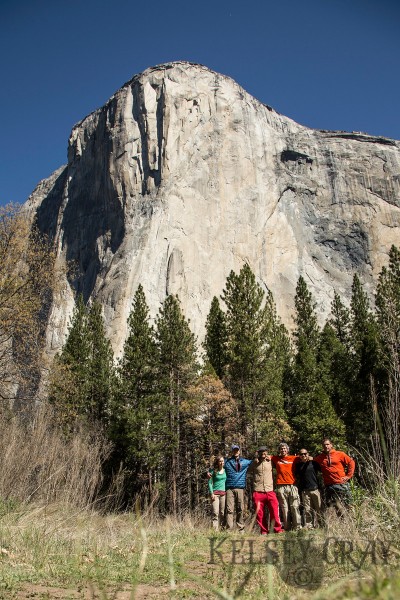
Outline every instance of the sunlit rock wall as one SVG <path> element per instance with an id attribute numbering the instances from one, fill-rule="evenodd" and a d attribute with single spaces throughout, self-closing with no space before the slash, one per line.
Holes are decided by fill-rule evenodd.
<path id="1" fill-rule="evenodd" d="M 115 350 L 120 353 L 126 334 L 126 321 L 138 283 L 143 285 L 153 317 L 167 294 L 178 294 L 195 333 L 201 340 L 212 297 L 220 295 L 229 272 L 248 262 L 262 287 L 272 289 L 279 313 L 288 326 L 291 322 L 296 282 L 302 273 L 315 297 L 321 320 L 328 315 L 334 289 L 348 299 L 354 271 L 358 273 L 369 289 L 386 260 L 391 243 L 400 244 L 400 142 L 365 134 L 311 130 L 298 124 L 253 98 L 231 79 L 199 65 L 179 62 L 152 67 L 128 82 L 101 108 L 73 127 L 69 142 L 68 164 L 39 185 L 28 201 L 29 208 L 37 210 L 39 226 L 56 242 L 60 263 L 71 262 L 76 266 L 76 277 L 66 281 L 53 305 L 48 328 L 48 346 L 54 351 L 63 343 L 73 304 L 73 291 L 83 292 L 85 300 L 95 298 L 103 304 L 107 327 Z"/>

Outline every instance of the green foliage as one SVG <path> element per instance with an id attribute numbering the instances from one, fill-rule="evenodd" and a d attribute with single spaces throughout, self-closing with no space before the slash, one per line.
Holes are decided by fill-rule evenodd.
<path id="1" fill-rule="evenodd" d="M 178 297 L 170 295 L 166 299 L 161 307 L 156 320 L 156 341 L 159 354 L 158 374 L 159 379 L 168 395 L 174 394 L 178 396 L 185 386 L 192 383 L 198 368 L 196 343 L 195 338 L 181 310 L 180 303 Z"/>
<path id="2" fill-rule="evenodd" d="M 245 264 L 238 275 L 232 271 L 227 279 L 225 288 L 222 297 L 227 309 L 226 316 L 228 343 L 229 378 L 230 387 L 234 388 L 237 395 L 241 397 L 242 409 L 246 410 L 246 397 L 250 396 L 252 392 L 251 388 L 256 381 L 262 362 L 263 339 L 265 331 L 265 325 L 262 307 L 264 293 L 259 284 L 255 282 L 255 277 L 249 266 Z"/>
<path id="3" fill-rule="evenodd" d="M 331 317 L 324 327 L 322 332 L 319 351 L 319 360 L 325 384 L 336 412 L 346 425 L 347 431 L 351 431 L 353 427 L 353 417 L 351 409 L 355 375 L 354 371 L 351 335 L 351 324 L 350 311 L 343 303 L 338 293 L 335 290 L 331 308 Z"/>
<path id="4" fill-rule="evenodd" d="M 87 373 L 87 396 L 85 400 L 85 411 L 89 414 L 91 419 L 106 425 L 109 419 L 109 411 L 115 384 L 115 377 L 113 359 L 113 354 L 110 342 L 106 337 L 105 328 L 101 310 L 101 305 L 95 301 L 91 306 L 88 314 L 87 323 L 87 329 L 89 352 L 88 360 L 86 365 Z"/>
<path id="5" fill-rule="evenodd" d="M 266 434 L 271 424 L 267 417 L 274 410 L 279 418 L 284 416 L 283 407 L 282 378 L 286 363 L 289 345 L 286 331 L 277 317 L 272 295 L 269 293 L 265 302 L 265 293 L 257 282 L 249 266 L 245 264 L 237 275 L 232 271 L 227 279 L 222 298 L 226 306 L 227 356 L 228 361 L 225 378 L 227 386 L 238 404 L 241 433 L 250 445 L 259 443 Z"/>
<path id="6" fill-rule="evenodd" d="M 390 369 L 394 375 L 399 364 L 400 342 L 400 251 L 393 245 L 389 254 L 389 266 L 383 268 L 379 276 L 376 295 L 376 299 L 377 319 L 379 327 L 380 347 L 381 356 L 386 367 Z"/>
<path id="7" fill-rule="evenodd" d="M 265 328 L 264 339 L 263 378 L 263 396 L 257 408 L 259 416 L 258 435 L 256 441 L 261 441 L 270 447 L 274 447 L 282 439 L 289 439 L 294 435 L 287 423 L 287 417 L 284 407 L 284 384 L 292 359 L 292 350 L 289 335 L 287 330 L 278 317 L 272 291 L 267 291 L 264 309 Z"/>
<path id="8" fill-rule="evenodd" d="M 311 350 L 315 350 L 317 347 L 319 339 L 319 330 L 316 312 L 315 310 L 316 304 L 313 299 L 311 294 L 303 277 L 300 276 L 296 287 L 295 304 L 296 313 L 295 318 L 296 329 L 294 335 L 298 348 L 301 343 L 306 343 Z"/>
<path id="9" fill-rule="evenodd" d="M 168 508 L 175 514 L 181 509 L 183 492 L 186 485 L 182 483 L 184 469 L 189 469 L 188 463 L 190 452 L 190 428 L 185 427 L 184 411 L 189 409 L 187 405 L 190 400 L 188 392 L 195 379 L 198 370 L 196 342 L 188 323 L 182 313 L 178 297 L 170 295 L 165 300 L 156 319 L 156 342 L 158 350 L 157 384 L 158 406 L 163 424 L 160 428 L 160 433 L 164 448 L 164 452 L 162 468 L 162 478 L 167 481 L 168 498 L 167 503 Z M 183 456 L 186 456 L 186 463 L 183 463 Z"/>
<path id="10" fill-rule="evenodd" d="M 100 305 L 94 302 L 89 310 L 84 304 L 81 294 L 74 308 L 69 328 L 68 336 L 60 356 L 56 357 L 51 377 L 50 399 L 57 408 L 62 421 L 71 426 L 78 417 L 83 417 L 90 421 L 95 421 L 103 425 L 107 423 L 114 385 L 114 377 L 113 356 L 110 343 L 106 336 Z"/>
<path id="11" fill-rule="evenodd" d="M 334 298 L 331 305 L 331 318 L 328 323 L 333 327 L 336 337 L 343 346 L 348 349 L 351 345 L 351 330 L 350 311 L 346 308 L 336 290 L 334 293 Z"/>
<path id="12" fill-rule="evenodd" d="M 295 319 L 296 328 L 294 332 L 295 345 L 297 350 L 293 367 L 292 386 L 292 397 L 296 404 L 295 396 L 300 393 L 307 394 L 312 394 L 316 387 L 319 379 L 318 375 L 317 354 L 320 334 L 315 309 L 315 303 L 303 277 L 300 277 L 296 288 L 295 305 L 296 312 Z M 291 406 L 290 412 L 298 411 L 299 407 Z"/>
<path id="13" fill-rule="evenodd" d="M 288 398 L 288 413 L 290 417 L 290 423 L 297 432 L 299 445 L 305 445 L 313 451 L 320 449 L 321 439 L 325 436 L 332 437 L 339 445 L 343 442 L 345 429 L 343 423 L 336 413 L 332 403 L 331 396 L 333 389 L 331 377 L 332 359 L 332 346 L 335 340 L 333 330 L 330 326 L 324 329 L 323 335 L 319 330 L 315 308 L 315 304 L 304 279 L 300 276 L 296 289 L 295 306 L 296 310 L 295 321 L 297 327 L 294 334 L 297 351 L 292 368 Z"/>
<path id="14" fill-rule="evenodd" d="M 355 275 L 353 281 L 351 303 L 351 336 L 353 379 L 351 400 L 348 410 L 348 419 L 353 424 L 349 432 L 349 441 L 354 445 L 364 445 L 368 442 L 373 426 L 373 416 L 371 398 L 371 384 L 372 378 L 378 377 L 378 335 L 376 321 L 370 307 L 369 300 L 357 275 Z"/>
<path id="15" fill-rule="evenodd" d="M 206 332 L 204 344 L 204 348 L 206 352 L 206 357 L 208 361 L 213 368 L 216 374 L 219 378 L 223 377 L 225 367 L 227 363 L 227 351 L 226 347 L 227 343 L 227 336 L 225 316 L 219 304 L 218 298 L 214 297 L 211 304 L 210 311 L 207 317 L 206 324 Z"/>
<path id="16" fill-rule="evenodd" d="M 140 284 L 134 296 L 132 308 L 128 318 L 128 336 L 125 342 L 123 353 L 118 369 L 118 383 L 113 405 L 110 431 L 110 435 L 115 445 L 114 462 L 122 461 L 130 474 L 131 490 L 132 494 L 142 489 L 145 484 L 150 494 L 152 489 L 152 470 L 156 467 L 161 449 L 158 442 L 159 420 L 158 408 L 155 401 L 156 393 L 157 363 L 158 358 L 154 332 L 149 320 L 149 311 L 143 289 Z"/>
<path id="17" fill-rule="evenodd" d="M 129 477 L 129 494 L 139 493 L 149 501 L 158 495 L 160 509 L 177 514 L 198 504 L 204 486 L 200 476 L 215 453 L 224 451 L 233 440 L 240 440 L 245 452 L 258 444 L 274 445 L 282 438 L 306 446 L 313 452 L 319 450 L 322 436 L 334 438 L 336 447 L 345 447 L 346 441 L 358 446 L 368 443 L 373 431 L 376 449 L 378 429 L 384 432 L 380 453 L 390 465 L 385 472 L 396 478 L 400 469 L 400 431 L 398 425 L 400 389 L 400 252 L 394 247 L 390 250 L 389 265 L 382 269 L 377 286 L 375 315 L 358 277 L 354 276 L 350 311 L 335 291 L 329 319 L 320 330 L 317 318 L 316 305 L 304 279 L 300 277 L 296 288 L 293 345 L 277 314 L 272 292 L 265 293 L 247 263 L 238 273 L 230 272 L 221 296 L 225 306 L 225 313 L 214 296 L 207 319 L 205 342 L 206 361 L 201 373 L 197 361 L 196 341 L 176 296 L 166 297 L 152 328 L 143 287 L 137 289 L 128 321 L 128 335 L 116 377 L 114 373 L 111 348 L 106 338 L 100 307 L 95 302 L 89 311 L 79 296 L 70 324 L 68 337 L 52 378 L 51 397 L 68 425 L 78 418 L 102 423 L 114 444 L 113 469 L 122 464 Z"/>
<path id="18" fill-rule="evenodd" d="M 380 378 L 377 383 L 378 393 L 375 402 L 375 417 L 380 420 L 381 438 L 380 443 L 385 456 L 385 471 L 392 478 L 400 478 L 400 424 L 399 420 L 400 408 L 400 251 L 393 245 L 389 254 L 389 264 L 387 268 L 383 268 L 379 277 L 376 296 L 377 318 L 379 337 Z"/>

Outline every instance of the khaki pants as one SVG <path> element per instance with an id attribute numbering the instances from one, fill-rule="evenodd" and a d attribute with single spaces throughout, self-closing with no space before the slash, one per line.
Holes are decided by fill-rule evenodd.
<path id="1" fill-rule="evenodd" d="M 232 530 L 234 525 L 233 518 L 234 513 L 236 508 L 236 524 L 239 531 L 242 532 L 244 531 L 243 513 L 244 509 L 244 489 L 235 488 L 233 489 L 228 489 L 226 495 L 226 502 L 227 508 L 226 521 L 227 529 Z"/>
<path id="2" fill-rule="evenodd" d="M 321 498 L 320 493 L 318 489 L 314 490 L 303 490 L 301 493 L 301 497 L 302 503 L 304 510 L 304 515 L 305 527 L 311 527 L 315 528 L 319 526 L 321 521 Z"/>
<path id="3" fill-rule="evenodd" d="M 212 524 L 214 529 L 217 530 L 225 524 L 225 515 L 226 495 L 215 495 L 214 498 L 215 498 L 212 502 Z"/>
<path id="4" fill-rule="evenodd" d="M 282 515 L 283 524 L 286 531 L 293 530 L 301 529 L 301 520 L 299 508 L 300 504 L 300 500 L 298 490 L 295 485 L 278 485 L 276 491 Z"/>

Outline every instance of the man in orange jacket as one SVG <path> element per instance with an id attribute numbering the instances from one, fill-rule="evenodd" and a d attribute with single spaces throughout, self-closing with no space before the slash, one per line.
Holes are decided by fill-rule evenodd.
<path id="1" fill-rule="evenodd" d="M 353 459 L 345 453 L 334 449 L 330 438 L 325 438 L 322 443 L 323 447 L 322 453 L 314 457 L 314 461 L 320 465 L 326 493 L 326 501 L 327 507 L 334 505 L 338 514 L 343 515 L 342 505 L 347 506 L 351 503 L 351 498 L 349 480 L 353 477 L 355 468 L 355 463 Z"/>
<path id="2" fill-rule="evenodd" d="M 299 462 L 299 457 L 293 455 L 289 455 L 289 445 L 283 442 L 278 445 L 278 456 L 271 456 L 271 460 L 276 470 L 276 493 L 281 511 L 283 523 L 285 531 L 301 529 L 300 500 L 298 489 L 295 484 L 294 463 Z"/>

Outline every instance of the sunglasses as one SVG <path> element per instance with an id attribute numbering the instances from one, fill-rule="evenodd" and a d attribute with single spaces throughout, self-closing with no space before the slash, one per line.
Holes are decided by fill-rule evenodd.
<path id="1" fill-rule="evenodd" d="M 307 453 L 300 453 L 300 456 L 306 456 L 309 454 Z"/>

